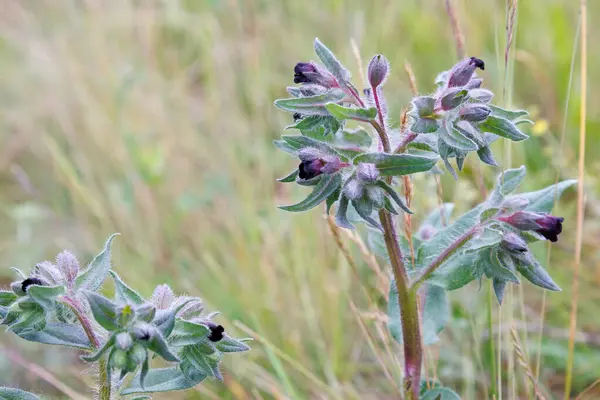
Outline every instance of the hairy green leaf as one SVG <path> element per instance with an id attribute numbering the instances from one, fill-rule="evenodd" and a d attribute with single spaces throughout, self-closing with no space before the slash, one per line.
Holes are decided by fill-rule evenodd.
<path id="1" fill-rule="evenodd" d="M 324 175 L 318 184 L 314 188 L 307 198 L 297 204 L 286 206 L 280 206 L 279 208 L 286 211 L 297 212 L 305 211 L 313 208 L 325 200 L 341 186 L 341 178 L 339 173 L 334 173 L 336 174 Z"/>
<path id="2" fill-rule="evenodd" d="M 85 332 L 80 325 L 57 322 L 50 322 L 40 331 L 21 334 L 20 337 L 29 341 L 52 345 L 59 345 L 83 349 L 89 349 L 91 344 Z"/>
<path id="3" fill-rule="evenodd" d="M 174 346 L 180 346 L 197 344 L 208 336 L 210 331 L 208 327 L 204 325 L 184 320 L 178 318 L 175 323 L 175 327 L 172 333 L 169 341 Z"/>
<path id="4" fill-rule="evenodd" d="M 353 162 L 356 166 L 360 163 L 374 163 L 382 176 L 395 176 L 412 174 L 418 172 L 422 172 L 430 170 L 437 163 L 438 157 L 434 153 L 428 152 L 421 152 L 417 154 L 398 154 L 376 153 L 368 153 L 362 154 L 354 158 Z"/>
<path id="5" fill-rule="evenodd" d="M 99 289 L 109 272 L 111 267 L 111 244 L 114 238 L 120 234 L 116 233 L 109 237 L 105 244 L 104 249 L 96 256 L 94 258 L 88 266 L 76 279 L 76 287 L 79 289 L 83 289 L 91 291 L 96 291 Z"/>
<path id="6" fill-rule="evenodd" d="M 351 77 L 350 73 L 348 71 L 337 59 L 331 50 L 324 45 L 317 37 L 314 42 L 314 48 L 315 52 L 323 64 L 336 79 L 341 88 L 346 88 Z"/>
<path id="7" fill-rule="evenodd" d="M 14 388 L 0 387 L 0 399 L 3 400 L 40 400 L 40 397 L 29 392 Z"/>
<path id="8" fill-rule="evenodd" d="M 341 120 L 350 119 L 368 122 L 374 120 L 377 116 L 377 108 L 366 108 L 346 107 L 333 103 L 325 104 L 325 108 L 336 118 Z"/>
<path id="9" fill-rule="evenodd" d="M 123 282 L 116 272 L 110 270 L 110 273 L 115 283 L 115 292 L 117 301 L 121 303 L 127 303 L 139 305 L 144 303 L 144 299 L 133 289 Z"/>
<path id="10" fill-rule="evenodd" d="M 490 115 L 486 120 L 482 122 L 479 126 L 482 131 L 491 133 L 510 139 L 514 141 L 521 141 L 527 139 L 529 136 L 523 133 L 510 121 L 504 118 L 494 116 Z"/>
<path id="11" fill-rule="evenodd" d="M 116 304 L 100 295 L 90 291 L 83 291 L 86 297 L 90 306 L 94 318 L 101 326 L 109 331 L 114 331 L 120 328 L 116 312 Z"/>
<path id="12" fill-rule="evenodd" d="M 151 369 L 146 376 L 144 380 L 144 385 L 141 384 L 141 377 L 139 373 L 136 376 L 126 388 L 119 393 L 122 395 L 126 395 L 138 393 L 144 393 L 163 392 L 188 389 L 195 386 L 207 377 L 207 375 L 197 371 L 189 378 L 184 375 L 179 368 L 171 367 L 172 368 Z"/>

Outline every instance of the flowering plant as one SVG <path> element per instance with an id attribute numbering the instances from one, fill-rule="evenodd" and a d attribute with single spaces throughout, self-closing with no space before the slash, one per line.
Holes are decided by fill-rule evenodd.
<path id="1" fill-rule="evenodd" d="M 534 192 L 513 194 L 526 175 L 525 167 L 506 170 L 499 175 L 496 186 L 485 201 L 451 222 L 445 223 L 454 206 L 446 203 L 425 217 L 416 237 L 398 237 L 394 216 L 400 212 L 412 214 L 408 206 L 410 198 L 403 199 L 395 189 L 399 176 L 407 184 L 406 178 L 415 173 L 440 173 L 436 165 L 440 159 L 456 180 L 469 153 L 476 153 L 480 161 L 491 166 L 497 166 L 489 145 L 500 138 L 518 142 L 529 138 L 520 128 L 530 122 L 524 110 L 508 110 L 492 104 L 494 92 L 482 87 L 483 81 L 476 72 L 485 68 L 485 62 L 475 57 L 464 59 L 435 78 L 436 88 L 432 94 L 414 97 L 406 119 L 397 130 L 390 125 L 383 88 L 389 72 L 389 63 L 383 55 L 374 56 L 367 67 L 368 87 L 362 93 L 352 84 L 350 73 L 324 44 L 316 39 L 313 47 L 323 65 L 311 61 L 298 63 L 294 69 L 294 82 L 302 85 L 286 88 L 292 97 L 275 101 L 275 106 L 293 114 L 294 124 L 288 127 L 299 131 L 299 135 L 284 135 L 274 145 L 300 159 L 299 167 L 278 181 L 312 187 L 310 194 L 300 203 L 279 207 L 290 212 L 307 211 L 325 202 L 328 215 L 335 207 L 335 221 L 341 228 L 354 229 L 358 223 L 366 224 L 374 252 L 390 263 L 393 275 L 388 304 L 389 331 L 395 340 L 404 345 L 404 392 L 407 399 L 459 398 L 451 389 L 436 386 L 426 391 L 421 381 L 423 346 L 434 342 L 449 318 L 447 291 L 459 289 L 474 280 L 492 279 L 497 300 L 502 302 L 506 285 L 520 283 L 519 274 L 541 288 L 556 291 L 560 289 L 530 251 L 527 245 L 538 240 L 558 241 L 564 219 L 549 214 L 556 196 L 576 182 L 571 180 Z M 367 127 L 354 130 L 346 129 L 347 121 L 358 121 Z"/>
<path id="2" fill-rule="evenodd" d="M 55 263 L 46 261 L 39 263 L 27 274 L 15 269 L 19 279 L 11 285 L 11 291 L 0 291 L 0 317 L 9 330 L 25 340 L 74 348 L 84 352 L 82 360 L 99 363 L 98 397 L 103 400 L 111 399 L 119 389 L 121 395 L 174 391 L 190 388 L 209 377 L 222 379 L 219 366 L 223 354 L 250 350 L 245 339 L 234 339 L 227 334 L 224 328 L 212 321 L 219 312 L 205 313 L 201 298 L 175 295 L 167 284 L 158 285 L 150 299 L 145 299 L 125 283 L 111 267 L 111 243 L 116 235 L 112 235 L 106 242 L 104 249 L 82 270 L 78 260 L 70 251 L 59 252 Z M 0 397 L 15 399 L 37 399 L 35 395 L 17 389 L 0 388 Z M 115 292 L 114 299 L 109 299 L 98 292 L 109 274 L 114 282 Z M 159 357 L 170 364 L 165 368 L 151 368 L 151 357 Z"/>

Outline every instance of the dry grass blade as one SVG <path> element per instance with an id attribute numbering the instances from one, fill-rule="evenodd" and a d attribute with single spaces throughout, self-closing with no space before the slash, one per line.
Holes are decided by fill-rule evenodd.
<path id="1" fill-rule="evenodd" d="M 579 132 L 579 149 L 577 205 L 577 224 L 572 288 L 571 294 L 572 298 L 571 306 L 569 330 L 570 334 L 568 348 L 568 355 L 565 380 L 565 400 L 569 399 L 572 385 L 574 354 L 574 342 L 577 323 L 578 294 L 579 290 L 579 269 L 581 261 L 582 251 L 584 208 L 585 145 L 586 134 L 587 78 L 587 0 L 581 0 L 581 64 L 580 101 L 581 107 L 580 111 Z"/>
<path id="2" fill-rule="evenodd" d="M 536 398 L 536 399 L 545 400 L 545 397 L 541 393 L 538 386 L 537 381 L 530 367 L 526 356 L 523 350 L 520 342 L 515 324 L 513 323 L 511 330 L 511 334 L 512 342 L 514 348 L 520 365 L 524 368 L 526 374 L 533 386 Z"/>
<path id="3" fill-rule="evenodd" d="M 600 378 L 595 381 L 583 391 L 574 399 L 577 400 L 585 400 L 586 396 L 589 394 L 593 394 L 595 393 L 591 393 L 596 387 L 596 386 L 600 385 Z"/>
<path id="4" fill-rule="evenodd" d="M 447 13 L 450 21 L 456 45 L 457 51 L 457 55 L 459 59 L 465 58 L 466 52 L 465 54 L 464 36 L 461 31 L 457 16 L 456 11 L 454 7 L 453 0 L 446 0 L 445 3 Z"/>

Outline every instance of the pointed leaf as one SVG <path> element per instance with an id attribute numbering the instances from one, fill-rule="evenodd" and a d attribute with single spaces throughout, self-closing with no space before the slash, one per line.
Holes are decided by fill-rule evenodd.
<path id="1" fill-rule="evenodd" d="M 540 265 L 538 261 L 532 258 L 530 263 L 517 262 L 517 270 L 528 280 L 533 284 L 540 287 L 553 291 L 561 291 L 560 287 L 554 282 L 546 270 Z"/>
<path id="2" fill-rule="evenodd" d="M 331 50 L 324 45 L 317 37 L 314 42 L 314 46 L 315 52 L 323 64 L 336 79 L 341 88 L 346 88 L 351 76 L 347 69 L 339 62 Z"/>
<path id="3" fill-rule="evenodd" d="M 494 277 L 493 280 L 493 288 L 499 304 L 501 305 L 503 301 L 504 293 L 507 282 L 507 281 L 499 279 Z"/>
<path id="4" fill-rule="evenodd" d="M 299 171 L 300 170 L 296 169 L 286 176 L 282 178 L 277 179 L 277 181 L 284 183 L 288 183 L 295 182 L 297 177 L 299 173 Z"/>
<path id="5" fill-rule="evenodd" d="M 124 283 L 115 271 L 109 271 L 115 283 L 115 290 L 116 298 L 119 303 L 127 303 L 139 305 L 144 303 L 144 299 L 134 290 Z"/>
<path id="6" fill-rule="evenodd" d="M 292 128 L 300 130 L 303 135 L 319 140 L 325 140 L 337 132 L 338 132 L 341 126 L 340 122 L 335 118 L 331 116 L 326 116 L 312 115 L 302 119 L 294 125 L 286 127 L 287 130 Z"/>
<path id="7" fill-rule="evenodd" d="M 224 353 L 238 352 L 249 351 L 250 347 L 243 342 L 230 337 L 226 335 L 223 339 L 216 343 L 215 346 L 218 350 Z"/>
<path id="8" fill-rule="evenodd" d="M 101 326 L 109 331 L 114 331 L 120 328 L 116 312 L 116 304 L 100 295 L 90 291 L 83 291 L 86 297 L 90 306 L 94 318 Z"/>
<path id="9" fill-rule="evenodd" d="M 371 216 L 373 209 L 373 205 L 370 200 L 365 198 L 361 198 L 356 200 L 352 200 L 352 204 L 359 216 L 369 224 L 374 227 L 380 230 L 384 230 L 380 223 L 375 220 Z"/>
<path id="10" fill-rule="evenodd" d="M 490 104 L 488 105 L 492 110 L 492 115 L 497 117 L 504 118 L 510 121 L 513 121 L 521 117 L 528 116 L 529 114 L 527 111 L 523 110 L 510 111 L 494 105 Z"/>
<path id="11" fill-rule="evenodd" d="M 0 387 L 0 399 L 5 400 L 41 400 L 38 396 L 33 394 L 16 388 Z"/>
<path id="12" fill-rule="evenodd" d="M 174 346 L 194 345 L 200 342 L 208 336 L 210 331 L 208 327 L 204 325 L 180 319 L 176 319 L 175 327 L 171 335 L 169 342 Z"/>
<path id="13" fill-rule="evenodd" d="M 374 120 L 377 116 L 377 109 L 372 107 L 367 109 L 366 108 L 346 107 L 333 103 L 325 104 L 325 108 L 336 118 L 341 120 L 350 119 L 368 122 Z"/>
<path id="14" fill-rule="evenodd" d="M 128 387 L 120 392 L 121 395 L 127 395 L 137 393 L 142 393 L 163 392 L 188 389 L 195 386 L 208 376 L 197 371 L 193 375 L 189 380 L 179 369 L 175 367 L 170 368 L 154 369 L 150 370 L 144 380 L 144 384 L 142 387 L 140 380 L 141 377 L 139 373 L 131 382 Z"/>
<path id="15" fill-rule="evenodd" d="M 336 155 L 337 153 L 333 148 L 327 144 L 321 141 L 316 140 L 306 136 L 293 136 L 283 135 L 282 138 L 289 145 L 297 150 L 300 150 L 308 147 L 317 149 L 325 153 Z"/>
<path id="16" fill-rule="evenodd" d="M 86 270 L 79 275 L 76 280 L 76 288 L 94 291 L 99 289 L 107 275 L 111 267 L 111 244 L 114 238 L 120 234 L 116 233 L 109 237 L 105 244 L 104 249 L 91 261 Z"/>
<path id="17" fill-rule="evenodd" d="M 339 204 L 336 216 L 336 224 L 340 227 L 348 229 L 354 229 L 354 228 L 347 218 L 347 213 L 349 202 L 348 197 L 341 195 Z"/>
<path id="18" fill-rule="evenodd" d="M 484 147 L 480 147 L 477 151 L 478 157 L 479 155 L 480 160 L 486 164 L 493 166 L 499 166 L 493 156 L 493 154 L 489 146 L 482 146 Z"/>
<path id="19" fill-rule="evenodd" d="M 48 311 L 54 310 L 56 303 L 56 298 L 61 295 L 64 294 L 65 290 L 64 286 L 46 286 L 32 285 L 28 287 L 27 292 L 31 299 Z"/>
<path id="20" fill-rule="evenodd" d="M 8 306 L 14 302 L 17 298 L 17 296 L 14 292 L 10 291 L 0 291 L 0 306 Z"/>
<path id="21" fill-rule="evenodd" d="M 526 211 L 545 212 L 549 213 L 553 208 L 555 201 L 559 199 L 564 191 L 577 183 L 577 180 L 567 180 L 561 182 L 556 185 L 552 185 L 538 191 L 519 194 L 517 195 L 508 197 L 507 200 L 517 197 L 525 199 L 530 202 L 525 209 Z"/>
<path id="22" fill-rule="evenodd" d="M 145 347 L 158 355 L 167 361 L 174 362 L 179 362 L 179 358 L 171 351 L 167 343 L 162 336 L 158 331 L 158 330 L 152 334 L 150 339 L 145 345 Z"/>
<path id="23" fill-rule="evenodd" d="M 514 141 L 521 141 L 527 139 L 529 136 L 523 133 L 511 122 L 507 119 L 490 115 L 486 120 L 482 122 L 479 126 L 482 131 L 491 133 L 510 139 Z"/>
<path id="24" fill-rule="evenodd" d="M 476 143 L 464 135 L 457 129 L 451 124 L 449 124 L 445 120 L 438 131 L 439 137 L 450 147 L 465 151 L 475 151 L 479 148 Z"/>
<path id="25" fill-rule="evenodd" d="M 432 388 L 423 394 L 420 400 L 460 400 L 460 396 L 450 389 L 446 388 Z"/>
<path id="26" fill-rule="evenodd" d="M 393 176 L 406 175 L 418 172 L 428 171 L 436 164 L 438 157 L 434 153 L 428 152 L 420 152 L 417 154 L 398 154 L 376 153 L 368 153 L 362 154 L 354 158 L 353 162 L 356 166 L 360 163 L 374 163 L 382 176 Z"/>
<path id="27" fill-rule="evenodd" d="M 339 188 L 341 184 L 341 178 L 339 173 L 334 173 L 336 174 L 324 175 L 319 183 L 314 188 L 310 195 L 302 201 L 294 205 L 284 206 L 280 206 L 279 208 L 286 211 L 295 212 L 299 212 L 308 210 L 314 208 L 322 202 Z"/>
<path id="28" fill-rule="evenodd" d="M 52 345 L 59 345 L 83 349 L 88 349 L 92 346 L 87 336 L 81 326 L 79 325 L 57 322 L 51 322 L 46 324 L 43 330 L 36 332 L 32 332 L 20 335 L 21 338 L 29 341 Z"/>
<path id="29" fill-rule="evenodd" d="M 86 361 L 89 362 L 95 362 L 99 360 L 106 352 L 108 350 L 112 347 L 115 342 L 115 335 L 111 335 L 107 341 L 104 344 L 97 352 L 92 355 L 86 356 L 82 356 L 81 358 Z"/>
<path id="30" fill-rule="evenodd" d="M 386 182 L 381 180 L 377 180 L 376 182 L 377 186 L 381 188 L 394 200 L 399 207 L 407 213 L 409 214 L 413 214 L 411 210 L 406 206 L 400 197 L 393 188 L 389 186 Z"/>
<path id="31" fill-rule="evenodd" d="M 347 96 L 344 92 L 338 88 L 334 88 L 323 94 L 312 96 L 296 98 L 280 99 L 274 101 L 275 106 L 283 110 L 290 112 L 299 112 L 304 114 L 321 115 L 329 115 L 328 111 L 323 106 L 328 103 L 334 102 L 334 103 L 342 101 Z"/>

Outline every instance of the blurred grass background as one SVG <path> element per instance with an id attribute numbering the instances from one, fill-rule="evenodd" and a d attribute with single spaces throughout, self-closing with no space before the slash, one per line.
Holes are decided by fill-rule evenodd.
<path id="1" fill-rule="evenodd" d="M 350 40 L 357 44 L 363 66 L 375 52 L 385 53 L 394 68 L 386 92 L 392 119 L 397 122 L 412 96 L 403 63 L 411 63 L 420 92 L 432 91 L 435 75 L 457 61 L 455 42 L 443 0 L 317 0 L 295 1 L 257 0 L 84 0 L 3 0 L 0 21 L 0 275 L 5 286 L 12 280 L 10 265 L 25 269 L 67 247 L 88 261 L 111 232 L 122 232 L 115 244 L 114 269 L 146 296 L 158 283 L 167 282 L 177 291 L 202 296 L 209 309 L 220 310 L 220 321 L 237 335 L 257 338 L 250 353 L 225 359 L 225 383 L 208 382 L 191 391 L 155 398 L 295 398 L 382 399 L 398 397 L 400 382 L 399 347 L 391 342 L 385 328 L 386 269 L 356 245 L 357 238 L 342 232 L 341 241 L 350 248 L 359 270 L 353 271 L 341 254 L 319 210 L 300 215 L 284 213 L 275 206 L 302 198 L 306 189 L 275 183 L 297 163 L 271 145 L 291 119 L 271 106 L 274 99 L 285 96 L 295 62 L 313 59 L 312 40 L 318 35 L 352 71 L 359 87 L 363 82 Z M 486 60 L 485 82 L 505 104 L 530 110 L 535 120 L 529 141 L 508 148 L 499 143 L 494 152 L 504 168 L 525 164 L 530 172 L 522 190 L 538 189 L 560 179 L 576 177 L 579 106 L 579 69 L 571 61 L 578 20 L 578 2 L 571 0 L 531 0 L 519 2 L 512 68 L 504 100 L 505 2 L 500 0 L 453 1 L 468 53 Z M 526 283 L 513 290 L 501 310 L 496 304 L 488 310 L 488 284 L 474 284 L 451 294 L 453 318 L 440 343 L 428 349 L 427 372 L 469 399 L 487 398 L 496 379 L 489 350 L 488 312 L 502 350 L 502 398 L 530 398 L 524 372 L 515 360 L 509 330 L 514 321 L 533 369 L 541 348 L 539 381 L 548 398 L 562 396 L 566 359 L 574 242 L 575 190 L 566 193 L 555 212 L 566 219 L 560 242 L 552 248 L 549 269 L 564 292 L 548 294 L 545 320 L 541 320 L 542 292 Z M 588 136 L 586 175 L 586 212 L 573 397 L 600 376 L 600 290 L 599 160 L 600 142 L 600 53 L 594 50 L 600 37 L 600 1 L 589 1 Z M 15 361 L 14 353 L 43 367 L 65 384 L 87 395 L 85 367 L 74 352 L 34 345 L 0 333 L 0 382 L 60 397 L 61 392 Z M 461 211 L 480 201 L 480 177 L 470 160 L 457 185 L 447 174 L 442 179 L 444 200 L 456 202 Z M 415 220 L 437 204 L 436 184 L 423 177 L 415 179 Z M 484 183 L 490 187 L 500 169 L 481 168 Z M 565 110 L 570 70 L 575 67 L 567 116 Z M 535 250 L 543 261 L 549 248 L 540 244 Z M 560 135 L 566 117 L 565 143 L 560 146 Z M 540 322 L 546 329 L 539 345 Z"/>

